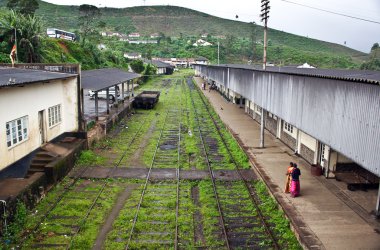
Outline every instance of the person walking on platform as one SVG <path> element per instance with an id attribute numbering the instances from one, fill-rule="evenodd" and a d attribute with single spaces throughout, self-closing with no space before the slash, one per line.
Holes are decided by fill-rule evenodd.
<path id="1" fill-rule="evenodd" d="M 294 163 L 293 165 L 293 169 L 291 173 L 291 178 L 292 178 L 290 191 L 291 195 L 293 198 L 299 196 L 300 194 L 300 185 L 299 176 L 301 175 L 301 171 L 300 170 L 297 166 L 298 165 Z"/>
<path id="2" fill-rule="evenodd" d="M 290 162 L 290 164 L 287 170 L 286 174 L 286 178 L 285 191 L 283 192 L 287 193 L 290 193 L 291 182 L 292 178 L 291 180 L 291 175 L 293 168 L 293 162 Z"/>

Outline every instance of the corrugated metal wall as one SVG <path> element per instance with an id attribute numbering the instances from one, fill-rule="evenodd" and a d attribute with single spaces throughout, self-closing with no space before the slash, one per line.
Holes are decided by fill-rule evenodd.
<path id="1" fill-rule="evenodd" d="M 320 141 L 346 156 L 376 175 L 380 177 L 380 86 L 355 82 L 279 73 L 274 73 L 245 69 L 205 66 L 196 65 L 195 69 L 205 76 L 245 97 Z"/>

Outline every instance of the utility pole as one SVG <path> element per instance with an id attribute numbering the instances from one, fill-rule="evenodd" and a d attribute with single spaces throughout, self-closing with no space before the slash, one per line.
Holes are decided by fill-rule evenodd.
<path id="1" fill-rule="evenodd" d="M 261 0 L 261 13 L 260 18 L 261 16 L 261 21 L 264 22 L 264 43 L 263 62 L 263 69 L 266 70 L 266 64 L 267 58 L 266 54 L 267 50 L 267 24 L 269 17 L 269 12 L 270 8 L 269 3 L 271 1 L 267 0 Z"/>
<path id="2" fill-rule="evenodd" d="M 261 16 L 261 21 L 264 22 L 264 41 L 263 62 L 263 69 L 265 72 L 266 68 L 266 64 L 267 58 L 266 54 L 267 48 L 267 24 L 269 17 L 269 11 L 270 7 L 269 4 L 270 0 L 261 0 L 261 13 L 260 18 Z M 264 108 L 264 97 L 262 97 L 261 118 L 261 131 L 260 148 L 264 148 L 264 141 L 265 121 L 266 111 Z"/>

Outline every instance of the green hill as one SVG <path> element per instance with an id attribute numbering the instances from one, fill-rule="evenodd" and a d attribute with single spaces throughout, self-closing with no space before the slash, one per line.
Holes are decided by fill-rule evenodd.
<path id="1" fill-rule="evenodd" d="M 252 32 L 252 24 L 220 18 L 186 8 L 171 6 L 141 6 L 121 9 L 111 8 L 102 8 L 102 18 L 106 23 L 109 30 L 125 33 L 136 32 L 145 35 L 162 32 L 165 36 L 178 37 L 182 34 L 184 36 L 198 36 L 204 33 L 212 35 L 222 35 L 226 36 L 231 35 L 235 37 L 249 37 Z M 301 50 L 312 52 L 324 52 L 347 55 L 359 60 L 365 59 L 366 54 L 344 46 L 291 34 L 273 29 L 269 29 L 268 37 L 272 42 L 273 46 L 279 45 L 291 47 Z M 40 2 L 40 7 L 36 14 L 42 16 L 49 26 L 73 31 L 77 29 L 78 6 L 67 6 L 55 5 L 44 2 Z M 261 26 L 256 25 L 257 40 L 262 40 L 263 34 Z"/>
<path id="2" fill-rule="evenodd" d="M 245 62 L 249 59 L 249 55 L 252 45 L 250 38 L 254 30 L 257 49 L 255 60 L 259 61 L 263 35 L 262 26 L 220 18 L 204 13 L 185 8 L 172 6 L 141 6 L 121 9 L 111 8 L 101 8 L 102 15 L 101 20 L 107 24 L 105 30 L 120 32 L 126 34 L 134 32 L 147 36 L 153 33 L 162 33 L 167 37 L 176 38 L 183 37 L 197 39 L 202 34 L 207 33 L 212 36 L 224 36 L 228 39 L 220 39 L 225 62 Z M 340 45 L 291 34 L 273 29 L 269 29 L 268 35 L 269 39 L 269 49 L 268 60 L 278 63 L 302 63 L 306 60 L 311 63 L 315 63 L 319 66 L 336 67 L 356 67 L 368 59 L 368 54 Z M 78 31 L 78 18 L 79 6 L 70 6 L 56 5 L 40 1 L 40 7 L 35 14 L 42 17 L 47 26 L 71 31 Z M 215 57 L 215 53 L 200 53 L 199 55 Z M 129 50 L 139 51 L 139 48 L 127 48 Z M 7 0 L 0 0 L 0 4 L 4 5 Z M 327 62 L 322 64 L 317 63 L 324 60 Z M 336 66 L 333 61 L 340 61 Z M 156 50 L 155 55 L 161 54 Z"/>

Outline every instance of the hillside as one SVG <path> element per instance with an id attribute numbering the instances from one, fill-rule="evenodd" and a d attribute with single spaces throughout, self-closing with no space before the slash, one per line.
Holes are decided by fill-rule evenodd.
<path id="1" fill-rule="evenodd" d="M 161 32 L 165 34 L 165 36 L 178 37 L 182 34 L 184 36 L 199 36 L 200 34 L 207 33 L 211 35 L 231 35 L 235 37 L 249 37 L 253 29 L 252 24 L 220 18 L 196 11 L 180 7 L 170 6 L 141 6 L 121 9 L 109 8 L 102 8 L 102 20 L 105 21 L 109 30 L 118 31 L 123 33 L 138 32 L 145 35 Z M 331 43 L 299 36 L 276 30 L 270 28 L 268 36 L 274 46 L 278 45 L 291 47 L 311 52 L 320 52 L 333 53 L 352 57 L 361 61 L 366 54 L 341 45 Z M 41 1 L 37 15 L 43 17 L 49 27 L 55 27 L 75 31 L 77 28 L 78 6 L 67 6 L 55 5 Z M 255 25 L 257 37 L 256 40 L 262 40 L 262 26 Z"/>
<path id="2" fill-rule="evenodd" d="M 246 62 L 251 57 L 252 43 L 249 42 L 253 32 L 256 42 L 256 54 L 254 60 L 260 60 L 262 48 L 263 33 L 262 26 L 248 23 L 220 18 L 204 13 L 185 8 L 172 6 L 140 6 L 122 9 L 110 8 L 101 8 L 102 15 L 101 20 L 106 23 L 106 30 L 127 34 L 135 31 L 147 36 L 153 33 L 162 33 L 166 37 L 177 38 L 181 37 L 195 39 L 199 38 L 201 34 L 207 33 L 212 36 L 224 36 L 228 39 L 220 39 L 223 62 Z M 268 59 L 276 63 L 302 63 L 306 60 L 318 66 L 333 67 L 356 67 L 368 59 L 368 54 L 340 45 L 291 34 L 273 29 L 269 29 L 269 52 Z M 40 1 L 40 6 L 35 15 L 42 17 L 46 26 L 77 32 L 78 28 L 78 6 L 70 6 L 56 5 Z M 175 57 L 180 55 L 171 53 L 175 49 L 169 49 L 167 44 L 164 50 L 156 47 L 148 49 L 154 51 L 153 56 L 163 55 Z M 194 54 L 208 57 L 215 62 L 216 54 L 211 51 L 203 51 L 199 49 L 186 53 L 180 53 L 191 56 Z M 134 50 L 143 53 L 148 50 L 135 47 L 125 46 L 128 52 Z M 0 0 L 0 6 L 5 4 L 7 0 Z M 181 51 L 190 49 L 185 44 Z M 323 60 L 327 63 L 317 63 Z M 216 43 L 216 38 L 212 42 Z"/>

